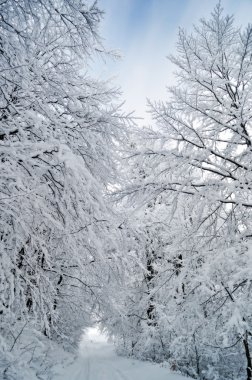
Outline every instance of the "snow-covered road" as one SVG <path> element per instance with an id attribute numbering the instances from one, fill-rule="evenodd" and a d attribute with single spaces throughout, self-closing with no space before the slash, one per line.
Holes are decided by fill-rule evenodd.
<path id="1" fill-rule="evenodd" d="M 96 329 L 90 329 L 83 339 L 80 346 L 80 353 L 76 360 L 71 365 L 66 367 L 62 372 L 55 377 L 55 380 L 184 380 L 188 380 L 188 378 L 172 373 L 166 368 L 158 365 L 117 356 L 114 351 L 113 345 L 108 343 L 105 337 L 99 334 Z"/>

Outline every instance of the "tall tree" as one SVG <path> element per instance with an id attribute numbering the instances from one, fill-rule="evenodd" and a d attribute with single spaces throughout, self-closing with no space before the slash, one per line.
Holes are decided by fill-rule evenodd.
<path id="1" fill-rule="evenodd" d="M 0 317 L 5 337 L 17 320 L 35 320 L 38 327 L 47 335 L 70 336 L 78 331 L 88 319 L 98 301 L 101 287 L 101 278 L 107 281 L 109 275 L 107 270 L 103 271 L 109 256 L 113 255 L 116 246 L 111 214 L 106 206 L 105 195 L 108 187 L 115 183 L 115 177 L 118 147 L 126 135 L 126 118 L 121 114 L 117 101 L 117 91 L 109 88 L 107 84 L 92 79 L 86 73 L 91 58 L 95 53 L 106 54 L 98 36 L 98 26 L 102 13 L 95 3 L 89 6 L 84 0 L 19 0 L 7 0 L 0 3 L 0 156 L 0 215 L 0 278 L 1 288 Z"/>
<path id="2" fill-rule="evenodd" d="M 231 376 L 239 377 L 240 365 L 247 379 L 251 380 L 251 309 L 248 301 L 251 296 L 251 275 L 248 268 L 251 262 L 251 223 L 252 219 L 251 176 L 251 161 L 252 115 L 251 111 L 252 61 L 252 29 L 251 24 L 242 31 L 235 27 L 233 17 L 224 15 L 220 3 L 214 10 L 209 20 L 203 19 L 191 35 L 180 29 L 178 40 L 178 55 L 169 57 L 177 68 L 178 86 L 169 88 L 170 99 L 166 102 L 148 103 L 156 124 L 151 128 L 140 131 L 141 138 L 147 142 L 147 148 L 141 148 L 130 157 L 148 169 L 147 176 L 135 181 L 122 193 L 140 204 L 144 200 L 162 200 L 172 222 L 167 223 L 166 236 L 170 236 L 170 244 L 166 250 L 163 263 L 167 276 L 165 285 L 156 289 L 163 314 L 158 324 L 163 326 L 163 341 L 168 349 L 172 366 L 179 368 L 191 376 L 212 379 L 217 375 L 221 380 Z"/>

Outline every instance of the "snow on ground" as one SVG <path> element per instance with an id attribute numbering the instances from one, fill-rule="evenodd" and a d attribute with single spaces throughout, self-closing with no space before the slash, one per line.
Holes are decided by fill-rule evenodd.
<path id="1" fill-rule="evenodd" d="M 169 368 L 161 367 L 160 365 L 117 356 L 111 343 L 108 343 L 105 335 L 100 334 L 96 328 L 90 328 L 84 336 L 81 342 L 79 355 L 74 363 L 64 369 L 53 378 L 53 380 L 188 380 L 188 378 L 170 372 Z"/>

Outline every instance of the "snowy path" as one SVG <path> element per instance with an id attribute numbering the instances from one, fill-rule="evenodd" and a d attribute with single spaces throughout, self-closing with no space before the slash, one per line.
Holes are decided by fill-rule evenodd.
<path id="1" fill-rule="evenodd" d="M 166 368 L 162 368 L 161 366 L 126 358 L 118 357 L 115 353 L 112 345 L 106 342 L 106 338 L 97 333 L 96 329 L 90 329 L 89 333 L 84 338 L 81 344 L 80 350 L 80 354 L 74 363 L 73 363 L 55 377 L 55 380 L 187 380 L 189 379 L 172 373 Z"/>

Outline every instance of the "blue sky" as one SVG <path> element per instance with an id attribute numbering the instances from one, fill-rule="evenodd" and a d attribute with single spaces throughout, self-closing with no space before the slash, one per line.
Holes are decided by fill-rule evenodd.
<path id="1" fill-rule="evenodd" d="M 106 12 L 100 29 L 106 48 L 118 50 L 123 58 L 117 61 L 98 62 L 95 66 L 95 70 L 101 78 L 113 78 L 113 83 L 121 88 L 123 92 L 123 97 L 126 101 L 125 107 L 126 111 L 135 110 L 136 114 L 145 118 L 146 122 L 150 121 L 146 111 L 146 98 L 153 100 L 166 99 L 166 86 L 174 83 L 174 67 L 166 57 L 176 51 L 176 43 L 178 28 L 181 27 L 191 30 L 193 25 L 202 17 L 208 17 L 216 4 L 215 0 L 99 0 L 98 5 Z M 252 0 L 223 0 L 222 5 L 226 13 L 234 14 L 237 25 L 243 26 L 252 21 Z"/>

